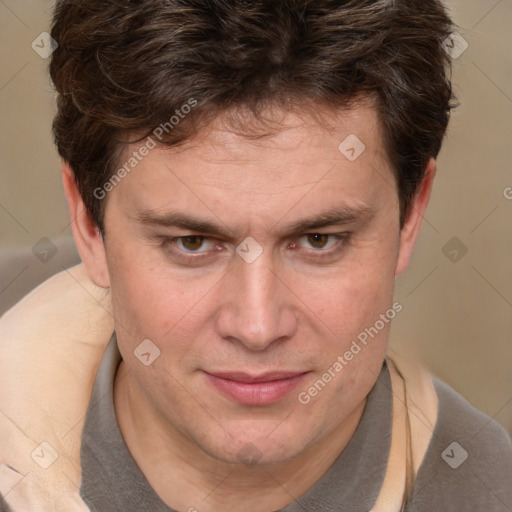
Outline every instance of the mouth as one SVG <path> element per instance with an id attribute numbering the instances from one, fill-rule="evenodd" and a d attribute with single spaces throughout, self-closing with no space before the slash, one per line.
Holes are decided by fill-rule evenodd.
<path id="1" fill-rule="evenodd" d="M 241 404 L 250 405 L 267 405 L 278 402 L 286 396 L 301 383 L 310 372 L 273 372 L 257 375 L 253 375 L 241 372 L 218 372 L 212 373 L 204 372 L 210 384 L 226 396 L 235 401 Z"/>

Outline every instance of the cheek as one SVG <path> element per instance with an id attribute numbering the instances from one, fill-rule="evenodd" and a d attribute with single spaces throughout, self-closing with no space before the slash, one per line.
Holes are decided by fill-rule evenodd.
<path id="1" fill-rule="evenodd" d="M 126 332 L 127 336 L 134 339 L 159 336 L 161 332 L 171 329 L 175 318 L 179 315 L 184 302 L 179 285 L 175 283 L 171 286 L 162 275 L 155 263 L 148 258 L 149 250 L 144 250 L 135 243 L 129 244 L 119 240 L 111 240 L 108 258 L 114 318 L 116 322 L 116 328 Z M 169 295 L 174 295 L 175 300 L 169 300 Z"/>
<path id="2" fill-rule="evenodd" d="M 361 251 L 358 258 L 348 263 L 322 279 L 303 280 L 301 295 L 307 298 L 307 304 L 329 330 L 332 335 L 344 340 L 354 337 L 362 330 L 375 322 L 384 313 L 389 309 L 393 297 L 394 283 L 394 267 L 395 261 L 390 250 L 390 257 L 386 257 L 382 252 L 380 258 L 374 257 L 365 257 Z"/>
<path id="3" fill-rule="evenodd" d="M 174 347 L 178 349 L 180 344 L 189 345 L 194 336 L 208 320 L 210 299 L 215 293 L 218 276 L 212 275 L 192 279 L 175 270 L 171 271 L 163 258 L 155 255 L 156 251 L 154 247 L 130 248 L 137 244 L 118 245 L 115 249 L 116 256 L 109 259 L 111 287 L 114 317 L 116 321 L 116 329 L 121 331 L 120 335 L 131 343 L 136 344 L 147 337 L 159 345 L 172 337 Z"/>

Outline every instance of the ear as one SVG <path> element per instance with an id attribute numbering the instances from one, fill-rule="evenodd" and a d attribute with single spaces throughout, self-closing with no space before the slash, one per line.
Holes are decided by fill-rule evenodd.
<path id="1" fill-rule="evenodd" d="M 110 283 L 104 242 L 100 231 L 87 210 L 78 189 L 73 172 L 68 163 L 64 162 L 62 166 L 62 179 L 70 213 L 72 229 L 76 245 L 82 260 L 92 281 L 98 286 L 105 288 L 110 288 Z"/>
<path id="2" fill-rule="evenodd" d="M 406 220 L 401 230 L 399 251 L 395 275 L 398 275 L 406 269 L 409 263 L 415 243 L 417 239 L 421 225 L 431 194 L 433 183 L 437 168 L 435 159 L 431 158 L 426 168 L 424 177 L 416 193 L 410 206 Z"/>

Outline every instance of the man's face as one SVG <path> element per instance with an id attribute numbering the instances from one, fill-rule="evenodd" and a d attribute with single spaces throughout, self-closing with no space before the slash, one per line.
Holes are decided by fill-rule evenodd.
<path id="1" fill-rule="evenodd" d="M 148 403 L 171 433 L 178 433 L 215 459 L 235 463 L 251 457 L 263 464 L 285 462 L 336 431 L 364 401 L 379 373 L 387 343 L 389 322 L 362 343 L 356 338 L 391 308 L 400 237 L 398 197 L 393 174 L 386 157 L 374 109 L 362 107 L 329 118 L 329 130 L 309 117 L 289 113 L 284 117 L 285 128 L 270 136 L 254 140 L 229 132 L 219 119 L 216 128 L 200 134 L 185 146 L 153 150 L 109 194 L 105 217 L 106 251 L 119 347 L 129 374 L 145 393 Z M 352 162 L 361 146 L 338 147 L 350 135 L 356 135 L 367 149 Z M 196 220 L 195 230 L 172 224 L 178 217 Z M 340 220 L 325 226 L 312 224 L 337 211 Z M 214 234 L 206 224 L 218 227 Z"/>

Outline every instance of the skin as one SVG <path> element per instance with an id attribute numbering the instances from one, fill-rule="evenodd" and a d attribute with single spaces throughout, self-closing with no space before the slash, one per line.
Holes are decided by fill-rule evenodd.
<path id="1" fill-rule="evenodd" d="M 303 112 L 281 113 L 282 129 L 256 140 L 232 132 L 222 117 L 183 146 L 155 149 L 106 196 L 105 242 L 85 209 L 68 166 L 64 166 L 64 182 L 79 251 L 94 283 L 111 289 L 118 342 L 123 359 L 115 379 L 115 406 L 120 428 L 132 455 L 161 499 L 173 509 L 207 512 L 241 509 L 257 512 L 280 509 L 308 490 L 322 477 L 350 441 L 361 418 L 368 395 L 380 372 L 388 341 L 389 324 L 305 406 L 297 395 L 312 386 L 366 327 L 372 326 L 392 305 L 395 276 L 406 268 L 427 206 L 436 169 L 435 161 L 431 159 L 403 229 L 399 225 L 398 195 L 392 171 L 385 154 L 375 110 L 364 103 L 348 111 L 324 113 L 325 124 Z M 243 405 L 226 396 L 210 383 L 204 372 L 237 371 L 258 374 L 273 370 L 309 372 L 299 386 L 279 401 L 268 405 Z M 142 211 L 157 216 L 176 210 L 220 225 L 230 236 L 216 236 L 180 228 L 150 225 L 140 220 Z M 291 236 L 287 225 L 340 206 L 356 210 L 356 218 L 347 223 L 327 226 Z M 366 146 L 365 152 L 352 163 L 337 148 L 349 134 L 355 134 Z M 144 339 L 150 339 L 162 353 L 149 367 L 142 364 L 132 353 Z M 264 251 L 253 263 L 246 263 L 235 250 L 250 235 Z M 173 243 L 165 242 L 165 238 L 205 235 Z M 246 453 L 254 453 L 254 464 L 247 464 Z M 346 239 L 332 236 L 348 232 Z"/>

